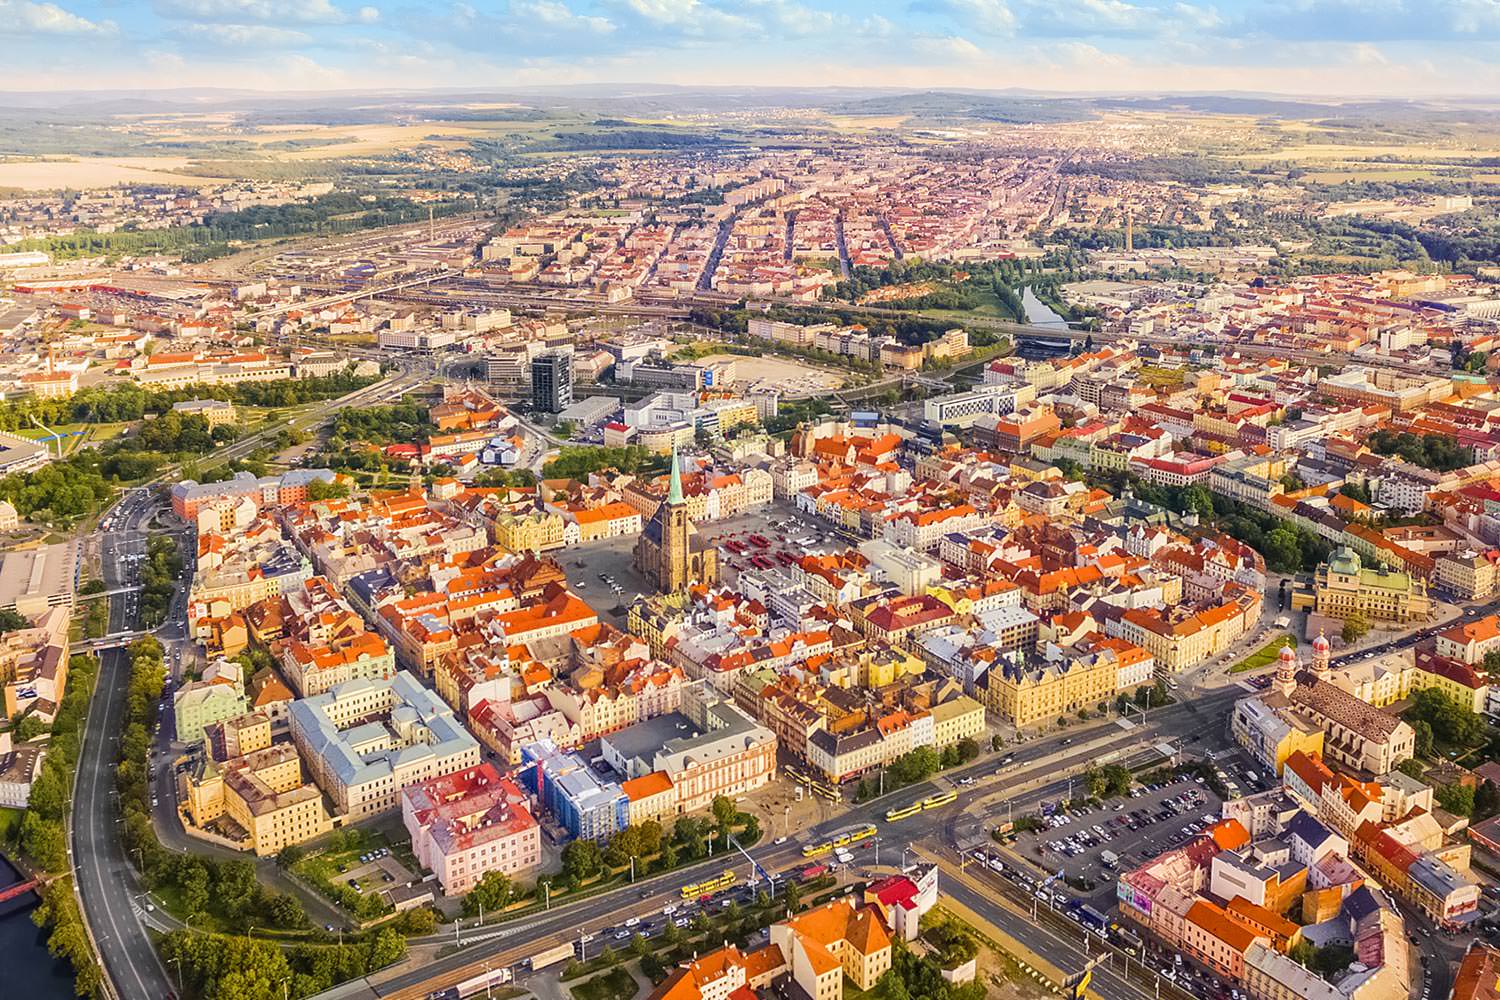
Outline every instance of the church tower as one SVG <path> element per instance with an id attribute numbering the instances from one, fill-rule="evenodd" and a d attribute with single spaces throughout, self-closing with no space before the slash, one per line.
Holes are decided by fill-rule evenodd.
<path id="1" fill-rule="evenodd" d="M 1275 688 L 1285 696 L 1290 696 L 1296 685 L 1296 676 L 1298 665 L 1296 655 L 1293 649 L 1288 645 L 1282 648 L 1279 655 L 1278 667 L 1275 676 Z"/>
<path id="2" fill-rule="evenodd" d="M 662 528 L 660 586 L 664 592 L 674 593 L 686 587 L 690 579 L 689 511 L 683 492 L 679 460 L 675 447 L 672 454 L 669 489 L 662 518 Z"/>
<path id="3" fill-rule="evenodd" d="M 1321 631 L 1313 644 L 1313 653 L 1311 663 L 1312 672 L 1321 682 L 1330 680 L 1331 669 L 1330 642 Z"/>

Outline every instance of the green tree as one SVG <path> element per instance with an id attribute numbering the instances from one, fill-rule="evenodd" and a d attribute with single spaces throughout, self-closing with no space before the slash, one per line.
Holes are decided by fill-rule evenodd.
<path id="1" fill-rule="evenodd" d="M 1440 806 L 1447 811 L 1459 816 L 1468 817 L 1473 814 L 1475 803 L 1475 792 L 1474 788 L 1458 783 L 1437 787 L 1434 796 Z"/>
<path id="2" fill-rule="evenodd" d="M 1418 719 L 1412 723 L 1415 738 L 1414 743 L 1414 750 L 1419 757 L 1430 758 L 1434 750 L 1434 732 L 1430 723 L 1422 719 Z"/>
<path id="3" fill-rule="evenodd" d="M 1475 790 L 1474 794 L 1472 815 L 1476 820 L 1488 818 L 1500 812 L 1500 788 L 1492 781 L 1486 780 L 1481 782 Z"/>
<path id="4" fill-rule="evenodd" d="M 465 897 L 462 904 L 463 915 L 467 917 L 478 916 L 481 906 L 486 913 L 497 914 L 514 899 L 514 886 L 508 875 L 500 870 L 489 870 L 484 873 Z"/>
<path id="5" fill-rule="evenodd" d="M 1396 769 L 1414 778 L 1421 779 L 1426 769 L 1420 760 L 1414 757 L 1402 761 L 1398 764 Z"/>
<path id="6" fill-rule="evenodd" d="M 1344 619 L 1341 631 L 1341 637 L 1345 643 L 1352 644 L 1364 637 L 1370 630 L 1370 623 L 1363 613 L 1356 611 L 1351 613 Z"/>
<path id="7" fill-rule="evenodd" d="M 1435 737 L 1449 743 L 1465 746 L 1472 745 L 1480 741 L 1484 735 L 1485 723 L 1479 715 L 1446 692 L 1433 688 L 1426 688 L 1415 693 L 1407 713 L 1409 719 L 1428 722 Z"/>
<path id="8" fill-rule="evenodd" d="M 603 861 L 602 852 L 598 844 L 591 840 L 583 839 L 575 839 L 564 848 L 561 855 L 563 876 L 576 884 L 599 874 L 603 869 Z"/>
<path id="9" fill-rule="evenodd" d="M 738 811 L 733 800 L 723 795 L 718 795 L 711 802 L 711 812 L 714 819 L 716 839 L 722 843 L 727 844 L 728 837 L 733 831 Z"/>

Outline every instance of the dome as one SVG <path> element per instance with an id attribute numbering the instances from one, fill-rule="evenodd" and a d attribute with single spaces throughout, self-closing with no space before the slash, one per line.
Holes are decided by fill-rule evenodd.
<path id="1" fill-rule="evenodd" d="M 1329 641 L 1324 634 L 1320 632 L 1313 644 L 1314 650 L 1318 652 L 1325 652 L 1329 650 L 1330 646 Z"/>
<path id="2" fill-rule="evenodd" d="M 1296 655 L 1292 648 L 1288 645 L 1282 647 L 1279 656 L 1280 661 L 1285 664 L 1295 664 L 1296 660 Z"/>

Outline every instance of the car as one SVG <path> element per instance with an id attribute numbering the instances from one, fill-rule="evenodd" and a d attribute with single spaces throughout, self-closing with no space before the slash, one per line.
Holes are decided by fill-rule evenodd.
<path id="1" fill-rule="evenodd" d="M 629 931 L 622 929 L 614 933 L 613 937 L 615 940 L 620 941 L 627 940 L 631 936 Z"/>
<path id="2" fill-rule="evenodd" d="M 773 845 L 778 846 L 786 843 L 788 838 L 785 836 L 781 836 L 773 839 Z"/>

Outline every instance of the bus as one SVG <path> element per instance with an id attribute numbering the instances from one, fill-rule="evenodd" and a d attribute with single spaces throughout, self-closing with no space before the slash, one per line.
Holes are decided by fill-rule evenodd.
<path id="1" fill-rule="evenodd" d="M 736 880 L 736 875 L 732 870 L 726 869 L 718 877 L 683 886 L 680 891 L 683 900 L 689 900 L 714 893 L 731 886 Z"/>
<path id="2" fill-rule="evenodd" d="M 920 801 L 920 805 L 923 810 L 941 807 L 957 800 L 958 794 L 955 790 L 950 790 L 933 795 Z"/>
<path id="3" fill-rule="evenodd" d="M 889 822 L 895 822 L 916 815 L 922 811 L 922 803 L 919 801 L 908 806 L 899 808 L 893 808 L 886 811 L 885 819 Z"/>

